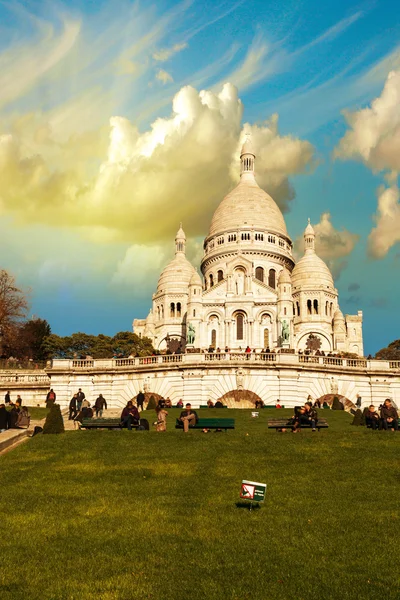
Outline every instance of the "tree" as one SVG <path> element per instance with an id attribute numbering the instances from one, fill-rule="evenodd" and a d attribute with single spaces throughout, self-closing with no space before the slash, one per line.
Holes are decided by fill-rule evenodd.
<path id="1" fill-rule="evenodd" d="M 7 352 L 6 348 L 11 346 L 19 325 L 26 316 L 28 309 L 28 305 L 27 294 L 16 286 L 15 278 L 5 270 L 0 270 L 0 333 L 1 337 L 2 353 Z"/>
<path id="2" fill-rule="evenodd" d="M 375 357 L 379 359 L 386 360 L 400 360 L 400 339 L 391 342 L 387 347 L 381 349 L 376 353 Z"/>
<path id="3" fill-rule="evenodd" d="M 50 408 L 45 421 L 43 428 L 43 434 L 56 434 L 65 432 L 64 424 L 59 404 L 53 404 Z"/>
<path id="4" fill-rule="evenodd" d="M 22 324 L 19 328 L 18 335 L 20 339 L 20 344 L 23 349 L 24 347 L 24 353 L 21 357 L 27 357 L 32 359 L 35 361 L 43 361 L 47 359 L 48 355 L 44 345 L 44 341 L 51 333 L 51 329 L 49 324 L 46 320 L 38 318 L 32 318 L 32 319 Z"/>

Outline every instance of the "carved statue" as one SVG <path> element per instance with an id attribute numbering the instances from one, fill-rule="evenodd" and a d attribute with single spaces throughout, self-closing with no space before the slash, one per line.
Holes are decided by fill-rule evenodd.
<path id="1" fill-rule="evenodd" d="M 195 339 L 195 335 L 196 331 L 194 325 L 191 323 L 188 324 L 187 335 L 187 343 L 191 345 L 194 344 Z"/>
<path id="2" fill-rule="evenodd" d="M 289 325 L 287 321 L 285 320 L 283 320 L 281 324 L 282 328 L 282 334 L 281 332 L 283 342 L 288 342 L 289 340 Z"/>
<path id="3" fill-rule="evenodd" d="M 238 391 L 243 389 L 244 377 L 244 370 L 240 368 L 236 371 L 236 381 Z"/>
<path id="4" fill-rule="evenodd" d="M 240 270 L 236 272 L 235 277 L 235 289 L 236 295 L 243 295 L 244 293 L 244 273 Z"/>

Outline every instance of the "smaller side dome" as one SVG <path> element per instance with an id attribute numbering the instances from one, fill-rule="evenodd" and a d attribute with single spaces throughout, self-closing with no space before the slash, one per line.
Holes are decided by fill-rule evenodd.
<path id="1" fill-rule="evenodd" d="M 149 313 L 146 319 L 146 324 L 149 325 L 154 324 L 154 316 L 151 308 L 149 312 Z"/>
<path id="2" fill-rule="evenodd" d="M 278 284 L 290 284 L 291 286 L 291 276 L 288 270 L 289 269 L 284 268 L 281 272 L 278 279 Z"/>
<path id="3" fill-rule="evenodd" d="M 197 285 L 202 286 L 202 282 L 200 276 L 197 271 L 194 271 L 189 283 L 190 286 Z"/>

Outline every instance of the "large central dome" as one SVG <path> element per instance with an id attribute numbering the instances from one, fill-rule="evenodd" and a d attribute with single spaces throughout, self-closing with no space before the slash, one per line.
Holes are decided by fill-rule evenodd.
<path id="1" fill-rule="evenodd" d="M 241 150 L 241 179 L 238 185 L 225 197 L 217 208 L 213 216 L 210 227 L 209 236 L 213 236 L 228 231 L 251 227 L 286 236 L 288 235 L 285 222 L 282 213 L 273 198 L 258 186 L 254 176 L 254 162 L 255 156 L 248 139 Z"/>

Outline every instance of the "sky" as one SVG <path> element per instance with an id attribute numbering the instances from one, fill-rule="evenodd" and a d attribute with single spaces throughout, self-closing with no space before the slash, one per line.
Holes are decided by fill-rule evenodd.
<path id="1" fill-rule="evenodd" d="M 30 316 L 47 319 L 54 333 L 66 335 L 79 331 L 109 334 L 131 329 L 133 318 L 146 318 L 161 269 L 173 258 L 175 234 L 181 221 L 188 239 L 187 256 L 198 267 L 213 210 L 238 181 L 238 153 L 246 133 L 250 133 L 257 156 L 257 182 L 279 203 L 299 257 L 304 229 L 309 217 L 317 233 L 317 251 L 333 271 L 343 314 L 364 313 L 364 354 L 373 353 L 400 336 L 400 242 L 400 3 L 390 0 L 360 2 L 300 0 L 289 2 L 262 0 L 219 2 L 204 0 L 138 2 L 93 0 L 0 2 L 0 266 L 14 274 L 18 285 L 29 292 Z"/>

